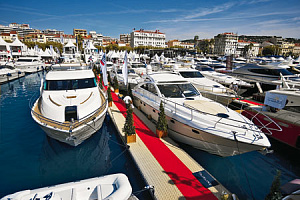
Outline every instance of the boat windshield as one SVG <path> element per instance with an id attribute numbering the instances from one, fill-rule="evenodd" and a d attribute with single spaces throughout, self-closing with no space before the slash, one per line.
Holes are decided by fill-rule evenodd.
<path id="1" fill-rule="evenodd" d="M 198 71 L 182 71 L 180 72 L 179 72 L 182 77 L 187 78 L 203 78 L 204 76 Z"/>
<path id="2" fill-rule="evenodd" d="M 83 89 L 97 87 L 97 84 L 95 78 L 87 78 L 85 79 L 81 79 L 63 80 L 48 80 L 44 82 L 44 90 L 70 90 Z"/>
<path id="3" fill-rule="evenodd" d="M 294 74 L 290 72 L 286 69 L 273 69 L 263 68 L 261 69 L 247 69 L 250 71 L 254 73 L 263 74 L 267 75 L 280 76 L 280 72 L 283 76 L 288 75 L 294 75 Z"/>
<path id="4" fill-rule="evenodd" d="M 164 96 L 164 97 L 177 98 L 182 98 L 187 97 L 198 96 L 199 94 L 199 92 L 194 88 L 192 84 L 188 83 L 184 84 L 170 84 L 158 85 L 158 87 L 160 91 Z"/>
<path id="5" fill-rule="evenodd" d="M 131 64 L 131 68 L 146 68 L 146 65 L 144 64 Z"/>
<path id="6" fill-rule="evenodd" d="M 20 58 L 16 61 L 19 62 L 32 62 L 34 60 L 30 59 L 22 59 Z"/>

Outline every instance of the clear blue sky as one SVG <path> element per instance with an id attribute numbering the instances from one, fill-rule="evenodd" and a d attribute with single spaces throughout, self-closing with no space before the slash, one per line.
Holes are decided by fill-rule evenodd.
<path id="1" fill-rule="evenodd" d="M 10 23 L 28 23 L 32 28 L 41 29 L 52 29 L 63 30 L 67 34 L 72 34 L 73 28 L 86 29 L 89 31 L 93 30 L 104 35 L 119 38 L 119 34 L 124 33 L 130 33 L 133 28 L 149 30 L 155 30 L 157 29 L 166 34 L 167 40 L 176 39 L 188 39 L 198 35 L 200 39 L 207 38 L 211 38 L 219 33 L 228 32 L 238 33 L 238 35 L 274 35 L 278 36 L 300 38 L 300 0 L 233 0 L 229 1 L 217 0 L 138 0 L 105 0 L 75 0 L 71 1 L 57 0 L 46 1 L 40 0 L 33 0 L 29 1 L 19 0 L 7 1 L 1 0 L 0 5 L 1 16 L 0 19 L 0 24 L 7 25 Z"/>

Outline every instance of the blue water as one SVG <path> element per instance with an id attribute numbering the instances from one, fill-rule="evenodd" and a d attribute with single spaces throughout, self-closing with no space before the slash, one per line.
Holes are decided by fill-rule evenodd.
<path id="1" fill-rule="evenodd" d="M 36 123 L 32 119 L 30 113 L 29 102 L 33 95 L 39 92 L 40 79 L 45 75 L 41 72 L 32 74 L 1 86 L 0 109 L 0 198 L 8 194 L 27 189 L 32 189 L 73 181 L 84 179 L 115 173 L 123 173 L 127 175 L 132 186 L 134 193 L 142 190 L 145 184 L 132 159 L 122 144 L 115 128 L 109 116 L 107 116 L 102 128 L 90 138 L 77 147 L 72 147 L 48 137 Z M 140 199 L 151 199 L 149 192 L 141 192 L 136 196 Z"/>
<path id="2" fill-rule="evenodd" d="M 272 148 L 275 152 L 264 155 L 259 152 L 251 152 L 239 155 L 228 157 L 222 157 L 210 154 L 206 152 L 196 149 L 184 144 L 180 144 L 181 147 L 209 172 L 223 185 L 230 191 L 238 196 L 242 200 L 254 199 L 259 200 L 265 199 L 265 196 L 269 193 L 271 185 L 277 173 L 277 169 L 281 171 L 281 176 L 280 180 L 282 185 L 290 181 L 300 177 L 300 152 L 297 151 L 275 141 L 271 140 Z"/>

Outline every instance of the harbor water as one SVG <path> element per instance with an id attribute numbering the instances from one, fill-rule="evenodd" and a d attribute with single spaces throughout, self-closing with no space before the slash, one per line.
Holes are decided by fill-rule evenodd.
<path id="1" fill-rule="evenodd" d="M 8 194 L 27 189 L 32 189 L 115 173 L 123 173 L 127 175 L 133 188 L 133 192 L 138 198 L 143 200 L 151 199 L 149 192 L 138 192 L 144 189 L 145 184 L 133 160 L 123 145 L 111 120 L 107 114 L 102 128 L 90 138 L 76 148 L 66 145 L 48 137 L 31 117 L 29 103 L 34 94 L 39 93 L 40 81 L 45 75 L 41 72 L 25 76 L 12 82 L 1 85 L 0 109 L 0 198 Z M 235 194 L 241 199 L 263 199 L 268 193 L 277 170 L 281 170 L 281 185 L 300 177 L 299 153 L 275 141 L 271 141 L 274 152 L 266 155 L 258 152 L 252 152 L 230 157 L 219 157 L 183 144 L 179 145 L 230 191 Z"/>
<path id="2" fill-rule="evenodd" d="M 41 71 L 40 73 L 31 74 L 12 82 L 1 85 L 0 118 L 0 198 L 6 195 L 22 190 L 39 188 L 79 180 L 116 173 L 123 173 L 127 175 L 132 186 L 134 194 L 140 199 L 151 199 L 149 191 L 140 192 L 145 186 L 144 181 L 135 164 L 125 147 L 122 143 L 112 122 L 108 114 L 101 129 L 90 138 L 77 147 L 73 147 L 55 140 L 46 136 L 45 132 L 37 125 L 31 117 L 29 103 L 34 94 L 39 93 L 40 81 L 44 75 Z"/>

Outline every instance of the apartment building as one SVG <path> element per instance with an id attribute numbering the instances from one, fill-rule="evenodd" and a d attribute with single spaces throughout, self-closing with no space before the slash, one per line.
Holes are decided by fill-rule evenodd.
<path id="1" fill-rule="evenodd" d="M 131 39 L 130 46 L 132 47 L 145 46 L 160 47 L 164 48 L 166 46 L 165 43 L 165 38 L 166 38 L 165 34 L 161 32 L 158 30 L 153 31 L 149 30 L 139 29 L 141 30 L 133 30 L 131 33 Z"/>
<path id="2" fill-rule="evenodd" d="M 238 35 L 234 33 L 230 33 L 228 32 L 226 33 L 218 34 L 218 35 L 214 37 L 215 42 L 214 47 L 214 54 L 223 55 L 235 55 L 236 53 L 237 46 L 238 42 Z"/>

